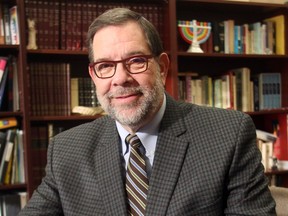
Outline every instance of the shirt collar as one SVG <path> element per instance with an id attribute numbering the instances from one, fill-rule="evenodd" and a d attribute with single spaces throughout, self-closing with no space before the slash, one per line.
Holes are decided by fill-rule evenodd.
<path id="1" fill-rule="evenodd" d="M 164 114 L 166 107 L 166 96 L 164 93 L 164 97 L 163 102 L 159 110 L 156 114 L 154 118 L 147 124 L 143 127 L 139 129 L 136 133 L 146 150 L 147 151 L 149 152 L 149 146 L 146 144 L 150 142 L 146 141 L 153 136 L 157 137 L 160 124 Z M 116 124 L 119 135 L 121 140 L 122 146 L 122 150 L 123 154 L 126 154 L 128 151 L 128 147 L 126 144 L 125 139 L 129 133 L 117 120 L 116 123 Z"/>

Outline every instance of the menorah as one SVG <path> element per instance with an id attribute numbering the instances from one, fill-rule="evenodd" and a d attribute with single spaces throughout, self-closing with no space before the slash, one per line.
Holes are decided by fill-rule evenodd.
<path id="1" fill-rule="evenodd" d="M 200 47 L 199 44 L 201 44 L 205 42 L 209 37 L 211 32 L 211 23 L 209 22 L 198 22 L 195 20 L 191 20 L 193 21 L 178 21 L 178 28 L 181 36 L 187 43 L 191 44 L 187 52 L 199 53 L 203 53 L 203 51 Z"/>

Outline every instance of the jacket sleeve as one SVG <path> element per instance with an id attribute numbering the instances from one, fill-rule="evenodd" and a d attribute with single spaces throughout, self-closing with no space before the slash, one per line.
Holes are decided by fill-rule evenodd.
<path id="1" fill-rule="evenodd" d="M 49 144 L 47 156 L 46 175 L 42 180 L 41 184 L 38 187 L 33 193 L 32 197 L 18 215 L 19 216 L 38 216 L 42 215 L 49 216 L 57 216 L 64 215 L 62 209 L 58 191 L 57 186 L 54 179 L 53 172 L 52 164 L 53 152 L 53 147 L 54 145 L 53 140 Z"/>
<path id="2" fill-rule="evenodd" d="M 227 185 L 227 206 L 225 210 L 225 215 L 276 215 L 275 210 L 275 203 L 268 187 L 268 180 L 264 173 L 264 169 L 261 160 L 262 156 L 256 144 L 256 138 L 255 127 L 252 120 L 248 115 L 244 114 L 240 125 L 238 137 L 236 141 L 235 152 L 231 166 L 229 171 L 229 175 Z"/>

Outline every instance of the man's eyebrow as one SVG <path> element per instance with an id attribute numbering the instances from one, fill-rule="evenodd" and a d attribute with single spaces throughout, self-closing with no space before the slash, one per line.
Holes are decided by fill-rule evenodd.
<path id="1" fill-rule="evenodd" d="M 112 59 L 108 57 L 100 58 L 95 60 L 94 62 L 110 61 L 117 61 L 128 58 L 134 56 L 138 55 L 142 55 L 146 54 L 142 51 L 134 51 L 132 52 L 131 52 L 127 54 L 125 54 L 125 56 L 120 59 Z"/>

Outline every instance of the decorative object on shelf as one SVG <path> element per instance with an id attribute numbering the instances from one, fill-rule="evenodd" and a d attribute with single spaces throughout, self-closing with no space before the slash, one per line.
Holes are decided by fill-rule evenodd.
<path id="1" fill-rule="evenodd" d="M 104 114 L 104 110 L 100 106 L 96 107 L 89 107 L 79 106 L 75 106 L 72 111 L 72 113 L 77 113 L 83 115 L 91 115 Z"/>
<path id="2" fill-rule="evenodd" d="M 36 42 L 36 34 L 37 32 L 35 26 L 35 20 L 27 18 L 29 19 L 27 19 L 28 27 L 29 34 L 28 38 L 28 42 L 27 49 L 36 50 L 38 48 Z"/>
<path id="3" fill-rule="evenodd" d="M 211 32 L 211 23 L 209 22 L 199 22 L 195 20 L 191 20 L 193 21 L 178 21 L 178 28 L 181 36 L 187 43 L 191 44 L 187 52 L 199 53 L 203 53 L 203 50 L 200 48 L 199 44 L 201 44 L 205 42 L 209 37 Z"/>

